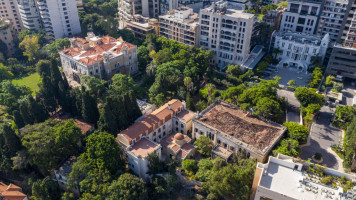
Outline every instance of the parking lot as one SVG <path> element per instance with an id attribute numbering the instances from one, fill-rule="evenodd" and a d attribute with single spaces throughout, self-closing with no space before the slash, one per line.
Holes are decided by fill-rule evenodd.
<path id="1" fill-rule="evenodd" d="M 295 80 L 296 82 L 296 87 L 301 86 L 307 86 L 310 75 L 310 74 L 301 71 L 296 68 L 286 67 L 288 68 L 280 67 L 278 65 L 276 66 L 271 66 L 266 69 L 265 74 L 261 76 L 261 78 L 269 80 L 273 79 L 274 76 L 279 76 L 283 79 L 279 81 L 281 85 L 285 86 L 289 86 L 288 85 L 287 83 L 291 80 Z"/>

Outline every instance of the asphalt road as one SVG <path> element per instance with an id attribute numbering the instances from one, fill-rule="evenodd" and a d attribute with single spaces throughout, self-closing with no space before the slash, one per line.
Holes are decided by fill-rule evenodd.
<path id="1" fill-rule="evenodd" d="M 308 144 L 302 147 L 302 152 L 300 156 L 302 159 L 306 160 L 310 158 L 317 152 L 321 153 L 323 157 L 322 165 L 326 164 L 327 167 L 336 169 L 340 168 L 335 154 L 332 154 L 326 150 L 331 147 L 332 144 L 338 144 L 339 140 L 342 135 L 342 131 L 336 128 L 330 126 L 330 118 L 332 117 L 333 111 L 329 106 L 323 106 L 319 114 L 319 119 L 316 119 L 312 125 L 310 134 L 310 140 Z"/>

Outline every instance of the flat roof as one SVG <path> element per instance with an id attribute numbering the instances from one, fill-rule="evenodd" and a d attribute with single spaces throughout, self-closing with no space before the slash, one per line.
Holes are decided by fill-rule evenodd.
<path id="1" fill-rule="evenodd" d="M 177 114 L 177 117 L 184 121 L 185 122 L 186 122 L 194 118 L 195 115 L 196 114 L 188 110 L 182 110 L 181 112 Z"/>
<path id="2" fill-rule="evenodd" d="M 136 155 L 139 155 L 143 157 L 147 157 L 147 156 L 155 151 L 157 147 L 161 146 L 151 141 L 146 138 L 142 138 L 131 147 L 130 151 Z"/>
<path id="3" fill-rule="evenodd" d="M 317 187 L 317 194 L 311 191 L 307 191 L 305 183 L 300 182 L 303 178 L 303 171 L 295 170 L 296 169 L 283 164 L 287 161 L 282 161 L 278 159 L 279 164 L 270 160 L 268 164 L 268 166 L 261 174 L 259 185 L 261 187 L 263 187 L 280 194 L 284 196 L 290 197 L 294 199 L 307 200 L 321 200 L 339 199 L 339 193 L 338 189 L 336 189 L 312 182 L 306 182 L 313 187 Z M 323 191 L 328 190 L 328 198 L 324 196 L 326 195 Z M 333 191 L 334 195 L 329 194 Z M 332 196 L 332 198 L 329 197 Z"/>
<path id="4" fill-rule="evenodd" d="M 241 110 L 237 107 L 231 104 L 219 100 L 202 112 L 201 115 L 195 119 L 199 122 L 214 128 L 228 136 L 255 148 L 265 154 L 266 151 L 277 142 L 277 139 L 285 132 L 286 128 L 279 124 L 255 117 Z"/>

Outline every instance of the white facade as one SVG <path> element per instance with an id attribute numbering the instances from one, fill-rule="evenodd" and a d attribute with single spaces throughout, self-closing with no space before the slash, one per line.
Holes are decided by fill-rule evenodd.
<path id="1" fill-rule="evenodd" d="M 214 52 L 214 57 L 213 64 L 217 64 L 220 69 L 224 69 L 230 64 L 234 64 L 239 65 L 245 62 L 248 57 L 252 32 L 254 21 L 254 15 L 237 9 L 233 5 L 220 1 L 215 3 L 214 3 L 209 7 L 201 10 L 199 20 L 200 31 L 199 36 L 199 45 Z"/>
<path id="2" fill-rule="evenodd" d="M 25 22 L 24 25 L 26 29 L 39 31 L 39 29 L 43 29 L 52 39 L 57 39 L 75 35 L 81 32 L 81 30 L 78 13 L 77 4 L 77 0 L 19 0 L 19 8 L 21 15 L 22 20 Z"/>
<path id="3" fill-rule="evenodd" d="M 295 162 L 293 158 L 285 155 L 279 154 L 277 158 L 270 156 L 267 164 L 258 163 L 256 169 L 253 186 L 252 186 L 255 191 L 254 200 L 294 200 L 298 199 L 303 200 L 324 200 L 329 199 L 342 200 L 353 199 L 354 192 L 350 191 L 348 193 L 344 193 L 342 188 L 338 185 L 336 188 L 312 181 L 307 174 L 309 173 L 305 169 L 310 165 L 307 163 L 299 162 Z M 328 175 L 336 178 L 340 178 L 344 175 L 347 179 L 351 180 L 355 178 L 355 176 L 337 171 L 329 168 L 325 168 L 325 176 Z"/>
<path id="4" fill-rule="evenodd" d="M 81 32 L 81 30 L 78 13 L 76 0 L 38 0 L 38 5 L 40 13 L 41 18 L 43 23 L 43 27 L 46 33 L 56 39 L 62 38 L 70 36 L 77 34 Z"/>
<path id="5" fill-rule="evenodd" d="M 288 1 L 288 7 L 286 11 L 284 11 L 281 23 L 280 30 L 281 31 L 287 31 L 304 33 L 309 34 L 313 34 L 316 30 L 317 25 L 318 21 L 318 16 L 320 12 L 320 3 L 316 2 L 304 1 L 297 1 L 291 0 L 293 1 Z"/>
<path id="6" fill-rule="evenodd" d="M 272 37 L 276 38 L 275 39 L 274 44 L 274 48 L 279 48 L 282 52 L 281 54 L 277 55 L 277 59 L 279 59 L 281 64 L 286 64 L 293 67 L 301 68 L 305 70 L 309 67 L 311 60 L 312 56 L 320 56 L 323 60 L 325 56 L 328 46 L 330 39 L 329 35 L 327 34 L 323 37 L 318 36 L 314 36 L 305 34 L 288 32 L 274 32 Z"/>
<path id="7" fill-rule="evenodd" d="M 42 25 L 41 26 L 41 21 L 38 9 L 35 0 L 18 0 L 18 5 L 19 11 L 23 24 L 24 28 L 30 30 L 34 31 L 39 30 L 41 29 Z"/>

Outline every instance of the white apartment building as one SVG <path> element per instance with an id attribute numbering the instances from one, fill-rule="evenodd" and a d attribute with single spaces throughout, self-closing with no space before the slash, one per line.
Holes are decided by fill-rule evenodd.
<path id="1" fill-rule="evenodd" d="M 35 0 L 18 0 L 18 4 L 19 12 L 20 13 L 24 28 L 28 30 L 35 31 L 39 30 L 43 27 L 42 26 L 41 20 L 37 5 Z"/>
<path id="2" fill-rule="evenodd" d="M 274 45 L 272 44 L 274 48 L 278 48 L 283 52 L 276 57 L 280 60 L 280 64 L 285 65 L 292 67 L 299 68 L 306 72 L 310 64 L 312 56 L 320 56 L 324 61 L 325 56 L 330 40 L 329 34 L 327 34 L 323 37 L 319 36 L 300 33 L 284 32 L 275 32 L 271 35 L 274 39 Z"/>
<path id="3" fill-rule="evenodd" d="M 169 136 L 173 133 L 178 133 L 187 134 L 188 131 L 191 131 L 192 120 L 196 114 L 186 109 L 185 102 L 182 102 L 176 99 L 173 99 L 156 110 L 149 114 L 144 115 L 144 116 L 127 129 L 118 134 L 117 139 L 118 143 L 122 146 L 127 155 L 129 167 L 139 176 L 144 179 L 147 175 L 148 169 L 148 163 L 147 156 L 152 153 L 157 153 L 161 159 L 161 142 L 166 142 L 165 138 Z"/>
<path id="4" fill-rule="evenodd" d="M 254 191 L 254 200 L 328 200 L 326 199 L 335 200 L 348 200 L 355 199 L 355 190 L 349 190 L 345 193 L 342 187 L 338 185 L 337 186 L 327 185 L 318 181 L 317 176 L 307 169 L 313 168 L 315 171 L 317 166 L 301 161 L 299 161 L 291 157 L 280 154 L 276 157 L 270 156 L 267 164 L 258 163 L 256 168 L 254 180 L 252 187 Z M 330 176 L 334 178 L 334 180 L 343 176 L 347 179 L 353 181 L 356 177 L 352 175 L 344 173 L 328 168 L 320 166 L 324 171 L 324 176 Z"/>
<path id="5" fill-rule="evenodd" d="M 331 39 L 330 46 L 332 46 L 336 42 L 338 42 L 338 38 L 341 31 L 342 33 L 342 24 L 346 14 L 347 8 L 349 1 L 347 0 L 325 0 L 324 4 L 323 4 L 321 13 L 318 26 L 317 29 L 317 34 L 323 36 L 327 34 L 327 32 L 330 36 L 330 41 Z"/>
<path id="6" fill-rule="evenodd" d="M 198 44 L 199 17 L 197 13 L 194 13 L 192 8 L 184 7 L 180 7 L 170 11 L 165 15 L 159 16 L 159 35 L 167 38 L 173 40 L 175 40 L 182 44 L 194 46 L 197 46 Z"/>
<path id="7" fill-rule="evenodd" d="M 76 0 L 37 0 L 37 2 L 44 29 L 47 34 L 55 39 L 57 39 L 75 35 L 81 32 L 81 30 L 78 13 Z"/>
<path id="8" fill-rule="evenodd" d="M 179 6 L 179 1 L 177 0 L 160 0 L 160 15 L 165 15 L 169 11 L 175 9 L 177 9 Z"/>
<path id="9" fill-rule="evenodd" d="M 80 75 L 96 75 L 102 79 L 111 79 L 112 76 L 118 73 L 129 75 L 134 74 L 138 72 L 137 59 L 137 46 L 123 41 L 120 39 L 118 40 L 109 36 L 97 37 L 92 33 L 88 33 L 88 37 L 84 38 L 74 38 L 70 39 L 71 43 L 71 47 L 63 50 L 59 52 L 64 73 L 69 80 L 80 82 Z"/>
<path id="10" fill-rule="evenodd" d="M 309 34 L 313 34 L 316 30 L 317 25 L 318 21 L 318 16 L 320 12 L 321 2 L 313 1 L 299 0 L 301 1 L 295 0 L 290 0 L 292 1 L 288 1 L 288 7 L 286 11 L 284 11 L 280 27 L 280 31 L 287 31 L 305 33 Z"/>
<path id="11" fill-rule="evenodd" d="M 213 64 L 216 64 L 221 70 L 226 68 L 230 64 L 234 64 L 239 65 L 245 62 L 248 57 L 250 50 L 250 45 L 252 32 L 254 21 L 254 15 L 240 10 L 227 2 L 220 1 L 213 4 L 209 7 L 201 10 L 199 20 L 200 31 L 199 36 L 199 45 L 214 52 L 214 57 Z"/>
<path id="12" fill-rule="evenodd" d="M 24 28 L 22 23 L 17 4 L 16 0 L 0 0 L 0 18 L 10 20 L 10 22 L 13 26 L 12 27 L 13 35 L 17 35 L 18 31 L 19 32 Z"/>
<path id="13" fill-rule="evenodd" d="M 75 35 L 81 32 L 81 30 L 78 13 L 77 4 L 77 0 L 19 0 L 19 10 L 21 14 L 21 17 L 24 22 L 25 28 L 31 30 L 35 30 L 44 29 L 47 35 L 54 39 L 57 39 Z"/>

